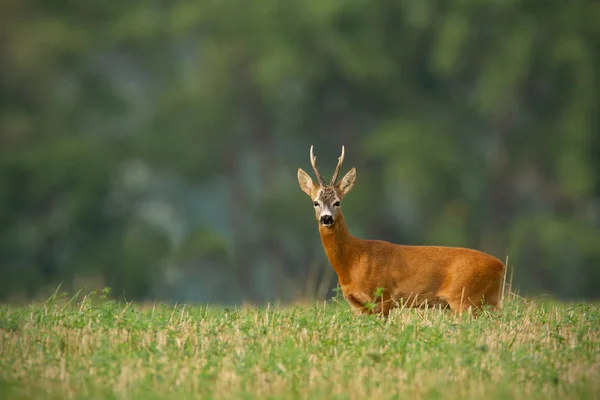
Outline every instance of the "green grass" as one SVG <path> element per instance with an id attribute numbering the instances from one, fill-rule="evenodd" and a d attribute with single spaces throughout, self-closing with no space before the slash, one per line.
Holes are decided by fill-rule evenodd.
<path id="1" fill-rule="evenodd" d="M 88 296 L 67 303 L 53 298 L 44 304 L 21 307 L 0 306 L 0 392 L 3 398 L 80 398 L 157 399 L 161 398 L 268 399 L 290 398 L 307 399 L 384 399 L 401 398 L 424 399 L 543 399 L 600 398 L 600 310 L 587 304 L 564 305 L 514 299 L 505 304 L 502 312 L 473 319 L 438 311 L 399 310 L 386 321 L 374 316 L 353 316 L 346 306 L 330 302 L 303 306 L 230 309 L 184 306 L 142 305 L 94 299 Z"/>

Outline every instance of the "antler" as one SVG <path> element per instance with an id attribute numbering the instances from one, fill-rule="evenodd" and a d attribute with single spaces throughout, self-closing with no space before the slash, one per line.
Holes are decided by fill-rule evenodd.
<path id="1" fill-rule="evenodd" d="M 331 186 L 335 185 L 339 172 L 344 160 L 345 150 L 344 146 L 342 146 L 342 151 L 341 155 L 338 160 L 338 162 L 331 180 L 330 186 L 331 184 Z"/>
<path id="2" fill-rule="evenodd" d="M 311 144 L 310 152 L 310 156 L 311 164 L 316 175 L 317 179 L 319 182 L 320 186 L 325 186 L 325 183 L 316 166 L 316 158 L 313 154 L 313 147 Z"/>

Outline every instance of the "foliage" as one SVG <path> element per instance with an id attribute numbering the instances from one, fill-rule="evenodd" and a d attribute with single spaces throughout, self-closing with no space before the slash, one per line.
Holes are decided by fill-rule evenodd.
<path id="1" fill-rule="evenodd" d="M 0 312 L 0 384 L 5 398 L 119 398 L 126 397 L 163 398 L 352 398 L 497 399 L 504 398 L 529 399 L 597 398 L 600 393 L 598 377 L 600 361 L 599 309 L 587 304 L 548 304 L 511 299 L 500 314 L 485 314 L 476 319 L 438 311 L 399 310 L 387 320 L 371 316 L 354 316 L 348 308 L 332 302 L 286 307 L 214 308 L 159 304 L 140 304 L 101 300 L 107 293 L 61 299 L 57 294 L 45 303 L 23 307 L 1 306 Z"/>
<path id="2" fill-rule="evenodd" d="M 59 2 L 6 0 L 0 7 L 0 24 L 4 38 L 0 54 L 0 200 L 0 298 L 31 297 L 61 281 L 68 287 L 111 285 L 117 294 L 133 299 L 166 299 L 236 303 L 321 296 L 335 284 L 319 244 L 309 204 L 296 185 L 296 168 L 308 166 L 308 147 L 314 143 L 322 171 L 332 171 L 341 144 L 347 146 L 346 162 L 358 167 L 357 186 L 343 203 L 351 231 L 358 236 L 408 243 L 470 246 L 491 253 L 515 266 L 515 283 L 528 293 L 549 293 L 562 297 L 590 298 L 598 296 L 600 273 L 600 23 L 599 2 L 464 1 L 308 0 L 245 2 L 240 1 L 102 2 Z"/>

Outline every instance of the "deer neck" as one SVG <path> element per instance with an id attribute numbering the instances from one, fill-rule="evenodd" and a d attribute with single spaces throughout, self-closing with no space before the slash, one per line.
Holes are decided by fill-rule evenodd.
<path id="1" fill-rule="evenodd" d="M 326 227 L 319 224 L 319 231 L 324 249 L 329 261 L 336 272 L 341 285 L 350 284 L 350 270 L 353 263 L 353 250 L 356 248 L 352 245 L 355 239 L 350 233 L 347 228 L 343 214 L 340 212 L 334 224 L 330 227 Z"/>

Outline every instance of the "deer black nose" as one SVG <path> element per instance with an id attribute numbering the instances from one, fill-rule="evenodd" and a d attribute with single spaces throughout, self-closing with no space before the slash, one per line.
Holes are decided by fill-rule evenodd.
<path id="1" fill-rule="evenodd" d="M 329 225 L 333 224 L 334 220 L 332 215 L 322 215 L 320 218 L 320 222 L 325 225 Z"/>

